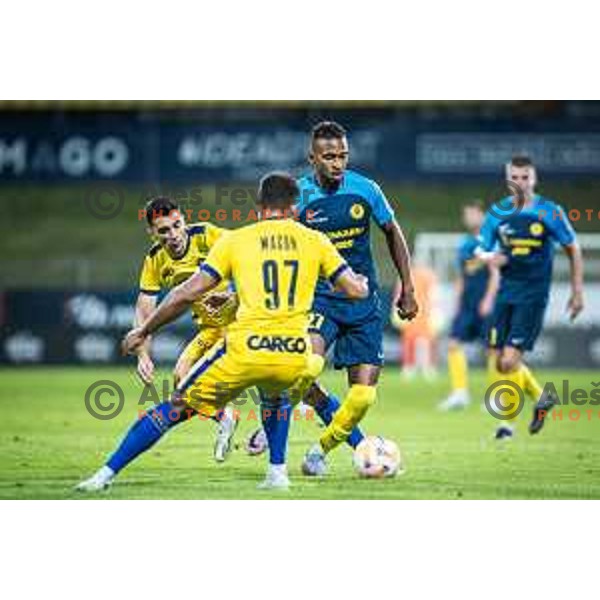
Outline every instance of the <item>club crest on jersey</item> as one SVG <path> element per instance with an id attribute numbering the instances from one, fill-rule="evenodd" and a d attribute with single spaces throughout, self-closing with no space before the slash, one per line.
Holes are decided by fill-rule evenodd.
<path id="1" fill-rule="evenodd" d="M 541 223 L 532 223 L 529 228 L 530 234 L 537 237 L 541 236 L 544 232 L 544 225 Z"/>
<path id="2" fill-rule="evenodd" d="M 247 346 L 252 350 L 266 350 L 271 352 L 294 353 L 302 354 L 306 351 L 307 345 L 306 340 L 302 337 L 265 336 L 253 335 L 247 339 Z"/>
<path id="3" fill-rule="evenodd" d="M 355 203 L 351 206 L 350 211 L 350 215 L 351 215 L 353 219 L 358 220 L 364 217 L 365 211 L 365 210 L 362 204 L 358 203 Z"/>

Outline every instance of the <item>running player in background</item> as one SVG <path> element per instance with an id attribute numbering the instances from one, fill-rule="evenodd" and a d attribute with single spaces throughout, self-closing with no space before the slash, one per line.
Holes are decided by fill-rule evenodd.
<path id="1" fill-rule="evenodd" d="M 453 319 L 448 347 L 448 366 L 451 388 L 451 393 L 438 407 L 442 411 L 465 408 L 471 401 L 468 387 L 468 364 L 464 345 L 473 342 L 487 343 L 490 319 L 493 311 L 499 284 L 499 270 L 492 264 L 483 264 L 473 255 L 480 242 L 479 238 L 485 215 L 484 204 L 476 200 L 465 203 L 462 208 L 462 222 L 467 232 L 460 242 L 458 250 L 458 267 L 459 275 L 456 281 L 457 308 Z M 488 369 L 494 369 L 493 358 L 488 360 Z"/>
<path id="2" fill-rule="evenodd" d="M 383 332 L 384 320 L 370 244 L 370 226 L 373 219 L 384 234 L 391 257 L 403 284 L 403 291 L 397 302 L 398 315 L 403 319 L 413 319 L 418 311 L 412 279 L 409 254 L 403 233 L 381 188 L 373 180 L 348 169 L 349 147 L 345 129 L 335 122 L 321 122 L 312 129 L 309 159 L 314 171 L 299 180 L 300 195 L 296 207 L 304 224 L 327 235 L 354 271 L 367 277 L 369 281 L 369 296 L 363 300 L 352 302 L 339 293 L 331 290 L 326 281 L 320 281 L 316 292 L 310 329 L 313 351 L 323 357 L 334 344 L 333 359 L 335 368 L 347 370 L 349 390 L 341 406 L 337 398 L 315 383 L 304 400 L 313 407 L 327 426 L 320 439 L 306 454 L 302 469 L 308 475 L 323 475 L 326 471 L 325 455 L 346 440 L 353 448 L 364 438 L 357 426 L 375 400 L 377 383 L 383 360 Z"/>
<path id="3" fill-rule="evenodd" d="M 520 190 L 517 194 L 503 199 L 489 210 L 482 228 L 480 247 L 476 251 L 476 256 L 485 263 L 500 267 L 500 286 L 493 315 L 490 344 L 496 358 L 497 371 L 491 382 L 508 381 L 533 399 L 535 404 L 529 432 L 534 435 L 542 429 L 545 418 L 557 401 L 552 394 L 543 393 L 543 389 L 523 361 L 524 352 L 532 351 L 541 331 L 550 292 L 555 244 L 561 245 L 570 263 L 571 293 L 567 309 L 572 322 L 584 308 L 583 285 L 583 259 L 574 231 L 563 209 L 553 201 L 534 192 L 538 177 L 532 160 L 525 156 L 515 156 L 507 166 L 507 176 L 511 189 Z M 496 439 L 512 437 L 514 432 L 514 414 L 508 411 L 508 419 L 502 421 L 496 432 Z M 508 403 L 518 408 L 519 400 L 514 393 Z"/>

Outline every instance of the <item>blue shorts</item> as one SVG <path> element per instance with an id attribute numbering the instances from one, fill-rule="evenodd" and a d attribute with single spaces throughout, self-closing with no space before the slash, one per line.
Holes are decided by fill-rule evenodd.
<path id="1" fill-rule="evenodd" d="M 339 300 L 325 296 L 316 296 L 314 300 L 309 332 L 318 334 L 324 339 L 327 350 L 335 343 L 333 354 L 333 363 L 335 368 L 339 369 L 361 364 L 382 365 L 384 361 L 383 350 L 383 324 L 381 304 L 378 296 L 375 295 L 364 301 Z"/>
<path id="2" fill-rule="evenodd" d="M 493 317 L 493 322 L 489 336 L 491 348 L 500 349 L 507 346 L 513 347 L 523 351 L 532 351 L 536 341 L 542 329 L 547 302 L 544 298 L 544 300 L 515 304 L 503 301 L 497 301 Z"/>
<path id="3" fill-rule="evenodd" d="M 451 330 L 451 338 L 467 343 L 477 341 L 484 343 L 488 340 L 491 318 L 482 318 L 479 314 L 477 308 L 470 309 L 468 308 L 460 308 L 452 323 Z"/>

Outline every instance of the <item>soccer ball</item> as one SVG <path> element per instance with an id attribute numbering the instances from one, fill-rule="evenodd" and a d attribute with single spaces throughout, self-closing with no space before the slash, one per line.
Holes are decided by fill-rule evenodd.
<path id="1" fill-rule="evenodd" d="M 253 456 L 257 456 L 265 452 L 268 448 L 268 442 L 264 430 L 261 428 L 252 433 L 248 438 L 246 442 L 246 451 L 249 455 Z"/>
<path id="2" fill-rule="evenodd" d="M 353 457 L 353 463 L 356 470 L 361 477 L 370 478 L 375 478 L 392 477 L 403 470 L 400 452 L 398 447 L 393 441 L 385 439 L 380 436 L 368 436 L 359 443 L 354 452 Z"/>

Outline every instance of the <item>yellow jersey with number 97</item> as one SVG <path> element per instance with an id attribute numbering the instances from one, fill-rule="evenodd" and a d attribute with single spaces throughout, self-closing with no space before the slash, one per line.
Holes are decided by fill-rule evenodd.
<path id="1" fill-rule="evenodd" d="M 328 279 L 332 284 L 348 266 L 331 242 L 323 233 L 310 229 L 291 219 L 273 219 L 259 222 L 231 232 L 217 241 L 200 268 L 219 280 L 232 280 L 236 288 L 240 304 L 235 322 L 227 330 L 232 333 L 238 331 L 283 332 L 287 335 L 304 335 L 307 329 L 309 312 L 312 306 L 315 289 L 319 276 Z"/>

